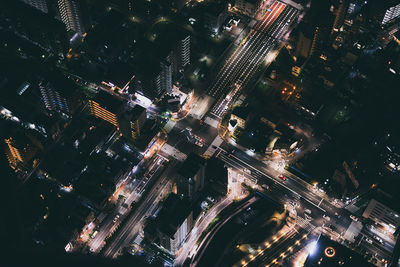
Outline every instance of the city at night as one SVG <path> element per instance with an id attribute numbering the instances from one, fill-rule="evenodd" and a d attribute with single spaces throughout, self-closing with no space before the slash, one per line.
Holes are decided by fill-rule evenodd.
<path id="1" fill-rule="evenodd" d="M 0 267 L 52 266 L 245 267 L 341 267 L 400 267 L 400 4 L 400 0 L 1 0 L 0 5 L 0 174 L 1 180 Z"/>

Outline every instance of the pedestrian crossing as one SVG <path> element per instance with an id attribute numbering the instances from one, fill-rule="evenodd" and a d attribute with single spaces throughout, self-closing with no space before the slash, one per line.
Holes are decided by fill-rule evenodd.
<path id="1" fill-rule="evenodd" d="M 298 225 L 302 228 L 308 231 L 309 232 L 313 231 L 316 227 L 307 220 L 299 216 L 297 216 L 296 220 L 296 224 Z"/>

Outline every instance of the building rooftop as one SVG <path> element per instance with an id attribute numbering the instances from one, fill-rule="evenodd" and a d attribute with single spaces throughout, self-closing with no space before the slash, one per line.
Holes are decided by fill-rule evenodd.
<path id="1" fill-rule="evenodd" d="M 205 165 L 205 159 L 194 153 L 191 153 L 184 162 L 180 169 L 179 168 L 178 174 L 179 174 L 185 178 L 191 178 L 197 173 L 200 168 L 200 167 Z"/>
<path id="2" fill-rule="evenodd" d="M 100 106 L 108 110 L 109 111 L 114 113 L 118 113 L 122 108 L 124 104 L 124 102 L 123 102 L 117 98 L 103 91 L 100 91 L 93 100 L 98 103 L 100 104 Z"/>
<path id="3" fill-rule="evenodd" d="M 318 239 L 315 246 L 315 250 L 309 254 L 304 265 L 306 267 L 322 266 L 326 267 L 347 266 L 361 266 L 365 267 L 374 266 L 366 261 L 362 256 L 342 245 L 329 239 L 329 238 L 322 235 Z"/>
<path id="4" fill-rule="evenodd" d="M 250 112 L 250 110 L 246 107 L 237 107 L 232 111 L 232 115 L 234 115 L 240 118 L 245 119 L 249 116 Z"/>
<path id="5" fill-rule="evenodd" d="M 159 214 L 157 218 L 160 231 L 165 234 L 172 238 L 176 232 L 179 227 L 185 220 L 189 215 L 191 211 L 190 202 L 185 199 L 181 199 L 175 194 L 171 193 L 163 203 L 163 207 Z"/>

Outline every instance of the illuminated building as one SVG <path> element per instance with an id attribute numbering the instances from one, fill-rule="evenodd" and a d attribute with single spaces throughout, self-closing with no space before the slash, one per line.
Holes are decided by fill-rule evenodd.
<path id="1" fill-rule="evenodd" d="M 124 113 L 120 120 L 120 129 L 123 135 L 129 138 L 135 139 L 141 135 L 141 130 L 145 122 L 146 118 L 146 109 L 138 105 L 136 105 L 133 109 L 129 111 Z"/>
<path id="2" fill-rule="evenodd" d="M 191 40 L 190 35 L 187 35 L 179 41 L 178 45 L 179 53 L 178 52 L 179 58 L 179 66 L 177 66 L 181 69 L 190 64 L 190 47 L 191 43 L 190 38 Z"/>
<path id="3" fill-rule="evenodd" d="M 239 127 L 243 129 L 245 128 L 249 118 L 249 111 L 247 108 L 243 107 L 238 107 L 234 109 L 231 115 L 230 120 L 235 120 L 237 123 L 237 127 Z"/>
<path id="4" fill-rule="evenodd" d="M 372 199 L 369 203 L 367 207 L 362 215 L 364 218 L 368 218 L 372 220 L 378 225 L 380 225 L 383 229 L 391 234 L 393 234 L 400 225 L 400 215 L 396 212 L 390 208 L 374 199 Z"/>
<path id="5" fill-rule="evenodd" d="M 171 92 L 172 90 L 172 67 L 171 63 L 165 60 L 164 60 L 160 62 L 161 71 L 158 77 L 158 86 L 160 87 L 160 91 L 165 92 Z"/>
<path id="6" fill-rule="evenodd" d="M 340 2 L 338 9 L 336 11 L 335 17 L 332 29 L 332 32 L 337 31 L 338 31 L 341 26 L 343 25 L 347 11 L 349 8 L 349 0 L 341 0 L 341 4 Z"/>
<path id="7" fill-rule="evenodd" d="M 39 10 L 44 13 L 48 13 L 48 7 L 46 1 L 47 0 L 23 0 L 21 1 Z"/>
<path id="8" fill-rule="evenodd" d="M 29 144 L 29 140 L 23 135 L 19 135 L 17 139 L 11 137 L 4 139 L 6 146 L 6 155 L 9 162 L 10 167 L 16 170 L 24 170 L 27 166 L 28 163 L 32 158 L 36 150 Z"/>
<path id="9" fill-rule="evenodd" d="M 303 266 L 306 267 L 329 266 L 360 266 L 367 267 L 374 266 L 366 261 L 363 256 L 344 246 L 332 240 L 328 237 L 320 235 L 318 239 L 309 244 L 309 253 L 307 258 Z"/>
<path id="10" fill-rule="evenodd" d="M 106 121 L 118 128 L 119 128 L 118 114 L 121 110 L 123 103 L 112 96 L 104 92 L 100 92 L 98 96 L 94 99 L 90 99 L 89 102 L 90 114 L 96 117 Z"/>
<path id="11" fill-rule="evenodd" d="M 71 113 L 70 112 L 70 108 L 67 99 L 63 96 L 62 96 L 60 92 L 54 88 L 48 83 L 47 84 L 41 83 L 40 82 L 39 86 L 42 99 L 47 110 L 61 112 L 67 114 Z"/>
<path id="12" fill-rule="evenodd" d="M 260 6 L 260 4 L 263 2 L 259 0 L 236 0 L 235 3 L 234 7 L 237 9 L 242 13 L 252 17 L 257 11 Z"/>
<path id="13" fill-rule="evenodd" d="M 79 4 L 80 3 L 76 0 L 58 0 L 58 6 L 61 18 L 66 27 L 67 31 L 72 31 L 76 33 L 82 34 L 85 32 L 81 16 L 81 12 Z"/>
<path id="14" fill-rule="evenodd" d="M 391 22 L 396 19 L 400 17 L 400 3 L 397 3 L 392 6 L 388 7 L 385 11 L 383 18 L 381 22 L 382 25 L 384 25 Z"/>

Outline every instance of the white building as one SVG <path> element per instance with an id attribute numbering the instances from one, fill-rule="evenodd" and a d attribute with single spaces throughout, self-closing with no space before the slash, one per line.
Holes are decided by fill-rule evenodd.
<path id="1" fill-rule="evenodd" d="M 374 199 L 372 199 L 369 203 L 362 216 L 365 218 L 368 218 L 372 220 L 377 224 L 383 227 L 384 230 L 392 234 L 394 233 L 396 229 L 400 226 L 400 214 Z"/>
<path id="2" fill-rule="evenodd" d="M 58 0 L 58 6 L 62 22 L 65 24 L 67 31 L 74 31 L 74 32 L 79 34 L 83 34 L 85 31 L 82 20 L 80 8 L 79 3 L 77 0 Z"/>

